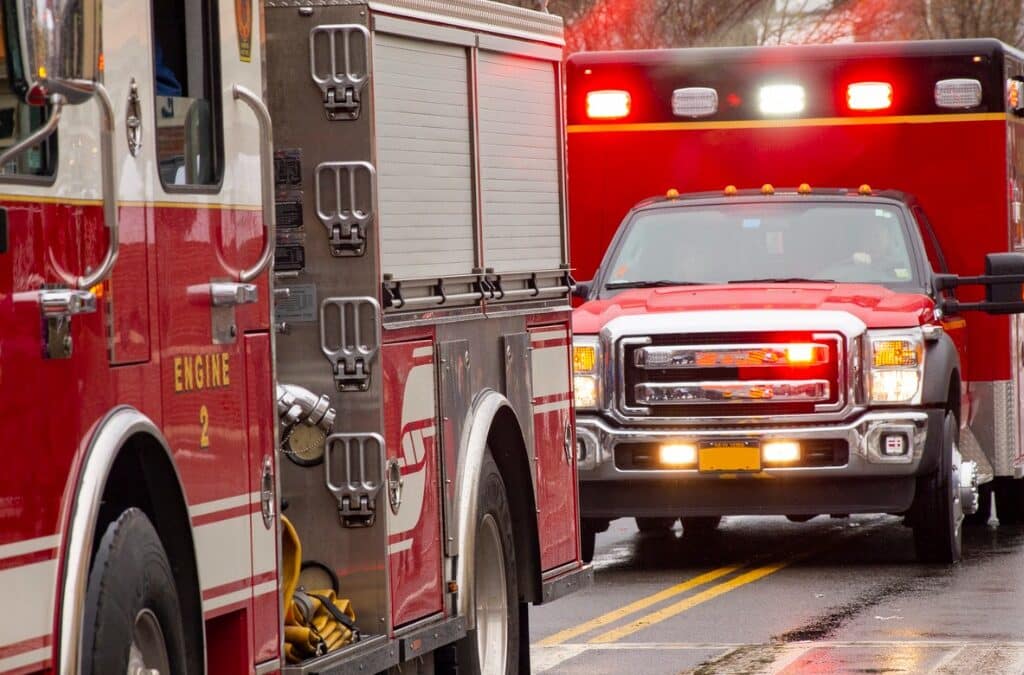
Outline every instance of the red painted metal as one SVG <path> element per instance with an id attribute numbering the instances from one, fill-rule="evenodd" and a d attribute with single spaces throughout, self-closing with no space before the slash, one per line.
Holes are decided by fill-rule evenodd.
<path id="1" fill-rule="evenodd" d="M 440 473 L 437 440 L 437 415 L 432 340 L 386 344 L 382 351 L 384 399 L 384 433 L 388 459 L 398 461 L 403 482 L 401 503 L 397 514 L 387 513 L 389 574 L 392 626 L 396 627 L 443 611 L 442 562 L 444 550 L 441 540 Z M 381 502 L 387 508 L 389 497 L 386 493 Z"/>

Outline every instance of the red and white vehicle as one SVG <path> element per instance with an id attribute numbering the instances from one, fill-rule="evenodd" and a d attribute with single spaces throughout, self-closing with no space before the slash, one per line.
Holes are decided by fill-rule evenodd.
<path id="1" fill-rule="evenodd" d="M 0 83 L 0 435 L 8 439 L 0 486 L 0 673 L 254 673 L 434 672 L 516 673 L 528 662 L 526 604 L 550 601 L 587 583 L 591 570 L 580 563 L 573 423 L 561 101 L 562 24 L 555 16 L 475 0 L 321 1 L 108 0 L 102 3 L 4 2 Z M 351 599 L 361 640 L 303 664 L 284 663 L 279 534 L 282 511 L 297 530 L 303 549 L 301 584 Z"/>
<path id="2" fill-rule="evenodd" d="M 684 530 L 707 531 L 729 514 L 781 514 L 801 521 L 819 514 L 898 513 L 913 528 L 920 556 L 954 562 L 961 554 L 961 522 L 977 507 L 977 484 L 992 481 L 1002 523 L 1024 519 L 1024 428 L 1022 410 L 1024 323 L 998 314 L 1020 311 L 1018 251 L 1024 250 L 1024 127 L 1020 119 L 1024 55 L 993 40 L 961 41 L 577 54 L 567 65 L 569 185 L 573 257 L 586 301 L 574 314 L 577 415 L 584 549 L 612 517 L 635 516 L 642 530 L 666 528 L 681 516 Z M 951 289 L 966 283 L 989 285 L 988 302 L 957 302 Z M 991 496 L 984 485 L 978 520 L 989 520 Z M 967 288 L 962 298 L 978 301 L 980 290 Z"/>

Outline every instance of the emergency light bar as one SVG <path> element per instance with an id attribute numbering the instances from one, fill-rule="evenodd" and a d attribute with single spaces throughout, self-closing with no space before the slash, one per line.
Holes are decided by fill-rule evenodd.
<path id="1" fill-rule="evenodd" d="M 936 83 L 934 93 L 936 105 L 943 108 L 969 108 L 979 106 L 982 100 L 982 86 L 979 80 L 966 78 L 943 79 Z"/>
<path id="2" fill-rule="evenodd" d="M 586 102 L 587 116 L 592 119 L 617 119 L 626 117 L 630 113 L 631 101 L 630 95 L 627 91 L 619 90 L 598 90 L 587 93 Z"/>
<path id="3" fill-rule="evenodd" d="M 763 85 L 760 90 L 759 103 L 761 112 L 767 114 L 790 114 L 803 112 L 805 105 L 805 92 L 802 86 L 794 84 Z"/>
<path id="4" fill-rule="evenodd" d="M 847 105 L 852 110 L 868 111 L 889 109 L 892 105 L 893 89 L 891 84 L 886 82 L 857 82 L 847 86 Z"/>

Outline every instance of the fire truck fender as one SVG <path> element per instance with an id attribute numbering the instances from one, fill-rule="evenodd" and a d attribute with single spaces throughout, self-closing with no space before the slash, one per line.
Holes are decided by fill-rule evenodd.
<path id="1" fill-rule="evenodd" d="M 139 506 L 151 520 L 172 563 L 179 597 L 182 604 L 186 640 L 198 648 L 190 650 L 189 672 L 200 673 L 205 671 L 205 644 L 195 552 L 187 505 L 179 476 L 166 441 L 157 426 L 143 413 L 127 405 L 113 409 L 95 426 L 76 471 L 72 472 L 65 494 L 68 505 L 67 526 L 63 547 L 63 578 L 61 582 L 58 660 L 60 673 L 76 675 L 79 671 L 87 587 L 95 538 L 102 535 L 100 519 L 114 520 L 123 507 Z M 134 474 L 139 480 L 134 485 L 145 497 L 144 504 L 128 503 L 118 504 L 118 494 L 106 491 L 112 474 L 120 479 Z"/>
<path id="2" fill-rule="evenodd" d="M 479 482 L 485 451 L 496 442 L 502 446 L 490 448 L 504 480 L 508 484 L 511 470 L 530 487 L 526 490 L 506 489 L 510 504 L 515 539 L 520 593 L 530 600 L 539 588 L 539 545 L 537 537 L 535 499 L 524 437 L 513 407 L 506 397 L 492 389 L 479 393 L 470 409 L 463 432 L 455 498 L 459 552 L 456 565 L 457 599 L 457 612 L 465 618 L 469 630 L 475 629 L 473 572 L 475 559 L 476 512 Z"/>
<path id="3" fill-rule="evenodd" d="M 922 395 L 922 404 L 928 407 L 947 407 L 960 418 L 960 368 L 959 355 L 949 334 L 941 333 L 937 340 L 927 343 L 925 358 L 925 368 Z"/>

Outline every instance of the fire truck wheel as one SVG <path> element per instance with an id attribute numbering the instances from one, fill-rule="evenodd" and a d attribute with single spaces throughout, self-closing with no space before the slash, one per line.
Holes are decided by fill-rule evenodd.
<path id="1" fill-rule="evenodd" d="M 457 645 L 458 673 L 474 675 L 513 675 L 518 672 L 520 639 L 519 630 L 521 605 L 518 598 L 517 573 L 511 515 L 505 486 L 491 453 L 487 449 L 482 465 L 477 507 L 474 573 L 476 625 Z"/>
<path id="2" fill-rule="evenodd" d="M 705 516 L 701 517 L 685 517 L 679 518 L 683 527 L 683 536 L 705 536 L 717 530 L 722 521 L 722 516 Z"/>
<path id="3" fill-rule="evenodd" d="M 1001 526 L 1021 525 L 1024 520 L 1024 481 L 1016 480 L 1009 477 L 999 477 L 993 480 L 993 488 L 995 496 L 996 515 Z"/>
<path id="4" fill-rule="evenodd" d="M 636 524 L 641 533 L 649 534 L 664 533 L 672 529 L 676 519 L 669 517 L 635 517 Z"/>
<path id="5" fill-rule="evenodd" d="M 922 562 L 952 564 L 960 560 L 962 553 L 962 522 L 964 516 L 960 501 L 959 470 L 961 459 L 958 447 L 958 425 L 953 413 L 947 413 L 944 422 L 938 471 L 918 478 L 913 531 L 917 556 Z"/>
<path id="6" fill-rule="evenodd" d="M 110 673 L 156 672 L 177 675 L 186 673 L 183 626 L 177 592 L 169 561 L 155 529 L 141 509 L 130 508 L 108 527 L 103 535 L 90 573 L 85 606 L 82 671 L 84 675 L 104 675 Z"/>

